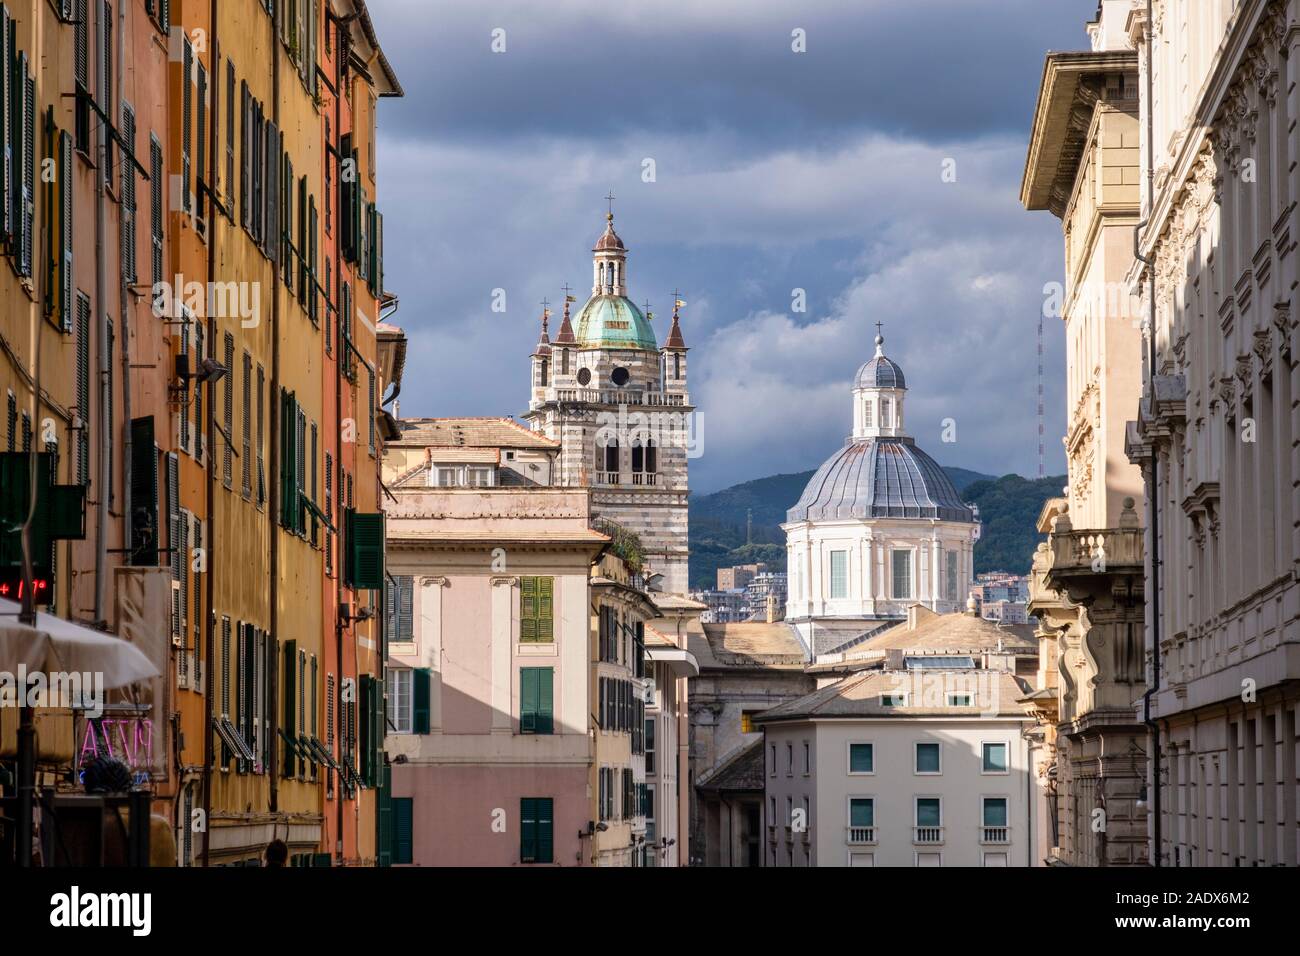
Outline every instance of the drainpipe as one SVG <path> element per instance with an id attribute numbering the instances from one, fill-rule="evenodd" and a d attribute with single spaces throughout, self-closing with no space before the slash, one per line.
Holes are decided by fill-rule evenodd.
<path id="1" fill-rule="evenodd" d="M 102 124 L 96 130 L 97 145 L 95 228 L 96 261 L 95 270 L 95 303 L 98 332 L 97 362 L 99 382 L 99 438 L 97 459 L 98 495 L 93 601 L 93 616 L 97 624 L 103 620 L 104 589 L 107 555 L 108 488 L 110 479 L 111 422 L 108 418 L 110 361 L 107 339 L 108 327 L 105 297 L 105 177 L 107 173 L 107 134 Z M 108 51 L 103 41 L 103 4 L 90 4 L 94 11 L 96 64 L 102 64 Z M 109 105 L 102 86 L 102 68 L 98 92 L 102 111 L 108 116 Z"/>
<path id="2" fill-rule="evenodd" d="M 280 317 L 280 273 L 278 263 L 272 263 L 271 368 L 270 399 L 270 448 L 268 472 L 275 479 L 269 481 L 268 522 L 270 544 L 269 567 L 269 602 L 268 617 L 271 635 L 270 648 L 274 651 L 275 661 L 268 666 L 270 713 L 268 740 L 278 742 L 280 709 L 278 705 L 279 682 L 278 677 L 280 659 L 278 619 L 279 531 L 280 485 L 279 479 L 281 418 L 279 321 Z M 284 130 L 280 114 L 280 53 L 275 18 L 269 17 L 267 23 L 272 52 L 272 110 L 277 129 Z M 269 771 L 269 811 L 273 814 L 278 811 L 279 789 L 278 743 L 273 743 Z"/>
<path id="3" fill-rule="evenodd" d="M 219 549 L 214 546 L 218 524 L 214 514 L 216 469 L 213 457 L 216 447 L 215 413 L 217 392 L 215 381 L 194 385 L 209 390 L 202 425 L 207 438 L 205 508 L 208 524 L 206 567 L 204 578 L 207 612 L 204 616 L 204 660 L 208 663 L 205 670 L 204 717 L 203 815 L 205 825 L 202 860 L 205 867 L 210 863 L 211 784 L 215 754 L 211 726 L 215 688 L 215 677 L 212 665 L 215 648 L 215 578 Z M 209 121 L 207 174 L 210 180 L 216 177 L 223 86 L 218 63 L 214 58 L 210 72 L 212 105 L 208 112 Z M 217 211 L 209 183 L 205 183 L 203 193 L 196 201 L 207 202 L 206 217 L 208 234 L 207 253 L 207 271 L 209 281 L 215 272 Z M 210 0 L 210 51 L 219 50 L 217 0 Z M 206 343 L 217 354 L 217 322 L 209 308 L 205 317 L 207 325 Z M 227 369 L 226 374 L 233 377 L 234 369 Z"/>
<path id="4" fill-rule="evenodd" d="M 1159 477 L 1158 455 L 1153 450 L 1147 493 L 1148 519 L 1151 538 L 1151 574 L 1149 604 L 1151 611 L 1152 657 L 1150 684 L 1143 696 L 1143 720 L 1148 729 L 1152 766 L 1150 786 L 1151 810 L 1153 816 L 1151 865 L 1161 867 L 1162 822 L 1161 791 L 1160 787 L 1161 759 L 1159 727 L 1151 715 L 1151 700 L 1158 690 L 1160 679 L 1160 610 Z M 1146 0 L 1146 136 L 1147 142 L 1146 169 L 1148 204 L 1148 215 L 1134 227 L 1135 257 L 1145 264 L 1148 278 L 1148 370 L 1147 393 L 1153 411 L 1155 406 L 1154 383 L 1157 354 L 1156 344 L 1155 267 L 1154 257 L 1141 256 L 1139 249 L 1139 236 L 1149 223 L 1154 206 L 1153 35 L 1152 0 Z"/>
<path id="5" fill-rule="evenodd" d="M 122 483 L 123 505 L 122 509 L 123 549 L 130 549 L 133 535 L 133 518 L 130 496 L 132 476 L 132 441 L 130 424 L 132 419 L 131 390 L 130 309 L 128 298 L 128 279 L 123 261 L 119 268 L 119 320 L 122 348 L 121 354 L 122 408 Z M 120 96 L 124 89 L 124 70 L 127 3 L 118 3 L 116 86 Z M 123 175 L 135 176 L 134 163 L 135 145 L 131 142 L 132 162 L 122 164 Z M 125 191 L 120 202 L 120 215 L 126 216 Z M 125 260 L 126 250 L 119 248 L 119 258 Z M 120 126 L 121 116 L 115 119 Z"/>

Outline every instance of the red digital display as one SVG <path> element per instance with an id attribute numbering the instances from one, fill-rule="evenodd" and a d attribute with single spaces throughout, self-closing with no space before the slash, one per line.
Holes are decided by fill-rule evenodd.
<path id="1" fill-rule="evenodd" d="M 0 578 L 0 598 L 18 602 L 22 600 L 26 591 L 27 583 L 21 577 L 7 578 Z M 31 584 L 34 604 L 47 605 L 53 602 L 53 595 L 49 580 L 45 578 L 36 578 Z"/>

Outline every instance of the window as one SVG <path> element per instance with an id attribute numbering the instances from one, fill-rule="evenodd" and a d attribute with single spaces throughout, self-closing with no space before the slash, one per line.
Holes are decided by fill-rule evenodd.
<path id="1" fill-rule="evenodd" d="M 911 569 L 911 549 L 894 549 L 891 554 L 892 564 L 892 597 L 897 600 L 912 598 Z"/>
<path id="2" fill-rule="evenodd" d="M 955 551 L 947 551 L 947 580 L 946 597 L 949 602 L 955 602 L 958 598 L 958 553 Z"/>
<path id="3" fill-rule="evenodd" d="M 907 705 L 907 695 L 904 693 L 886 693 L 880 695 L 880 702 L 882 707 L 895 707 Z"/>
<path id="4" fill-rule="evenodd" d="M 651 775 L 657 773 L 656 766 L 656 722 L 654 717 L 647 717 L 645 721 L 645 745 L 644 762 L 646 775 Z"/>
<path id="5" fill-rule="evenodd" d="M 849 743 L 849 774 L 874 774 L 874 745 L 870 743 Z"/>
<path id="6" fill-rule="evenodd" d="M 471 487 L 489 487 L 494 484 L 493 477 L 493 469 L 490 467 L 468 467 L 466 470 L 466 484 Z"/>
<path id="7" fill-rule="evenodd" d="M 390 669 L 386 674 L 390 690 L 388 697 L 388 712 L 387 717 L 390 728 L 394 733 L 412 733 L 412 669 Z"/>
<path id="8" fill-rule="evenodd" d="M 887 399 L 881 401 L 881 426 L 887 428 L 892 426 L 892 402 Z"/>
<path id="9" fill-rule="evenodd" d="M 849 826 L 855 828 L 867 827 L 866 828 L 874 827 L 874 798 L 866 797 L 849 798 Z"/>
<path id="10" fill-rule="evenodd" d="M 968 693 L 949 693 L 946 695 L 948 707 L 969 707 L 973 705 L 973 696 Z"/>
<path id="11" fill-rule="evenodd" d="M 753 718 L 762 711 L 755 710 L 748 710 L 742 712 L 741 719 L 741 732 L 746 734 L 761 732 L 753 725 Z"/>
<path id="12" fill-rule="evenodd" d="M 553 577 L 524 576 L 520 580 L 520 642 L 547 643 L 553 642 L 553 593 L 554 581 Z"/>
<path id="13" fill-rule="evenodd" d="M 940 744 L 936 742 L 918 742 L 915 746 L 915 774 L 937 774 L 941 773 Z"/>
<path id="14" fill-rule="evenodd" d="M 792 776 L 794 771 L 794 750 L 793 743 L 787 743 L 787 776 Z"/>
<path id="15" fill-rule="evenodd" d="M 527 667 L 520 670 L 520 734 L 553 734 L 553 667 Z"/>
<path id="16" fill-rule="evenodd" d="M 521 803 L 521 845 L 520 858 L 522 863 L 551 863 L 553 859 L 553 800 L 549 798 L 522 798 Z"/>
<path id="17" fill-rule="evenodd" d="M 941 827 L 941 800 L 937 798 L 924 798 L 918 797 L 915 803 L 915 826 L 920 827 Z"/>
<path id="18" fill-rule="evenodd" d="M 810 774 L 811 770 L 811 751 L 809 741 L 803 741 L 803 773 L 805 776 Z"/>
<path id="19" fill-rule="evenodd" d="M 991 743 L 987 742 L 982 744 L 982 773 L 988 773 L 1003 774 L 1008 772 L 1007 743 Z"/>
<path id="20" fill-rule="evenodd" d="M 863 425 L 867 428 L 873 427 L 873 412 L 874 406 L 872 401 L 866 400 L 863 404 Z"/>
<path id="21" fill-rule="evenodd" d="M 387 636 L 390 643 L 409 642 L 413 640 L 413 595 L 414 577 L 407 575 L 394 576 L 392 585 L 387 584 L 386 619 Z M 327 467 L 327 489 L 329 484 L 328 477 L 330 471 Z"/>
<path id="22" fill-rule="evenodd" d="M 847 598 L 847 551 L 839 550 L 830 552 L 830 599 L 836 599 Z"/>
<path id="23" fill-rule="evenodd" d="M 775 777 L 777 774 L 777 761 L 776 744 L 770 745 L 770 776 Z M 773 798 L 773 803 L 772 814 L 775 815 L 775 798 Z"/>
<path id="24" fill-rule="evenodd" d="M 983 826 L 987 828 L 1005 828 L 1008 824 L 1007 798 L 1003 797 L 984 797 L 982 801 L 982 810 Z"/>

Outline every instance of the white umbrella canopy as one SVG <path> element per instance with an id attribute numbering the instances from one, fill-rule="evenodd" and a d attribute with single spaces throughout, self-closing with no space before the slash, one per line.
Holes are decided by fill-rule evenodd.
<path id="1" fill-rule="evenodd" d="M 159 671 L 143 652 L 133 644 L 122 639 L 43 612 L 38 612 L 35 627 L 19 623 L 20 605 L 0 598 L 0 670 L 13 674 L 23 665 L 28 673 L 86 672 L 103 674 L 103 689 L 114 689 L 159 676 Z"/>

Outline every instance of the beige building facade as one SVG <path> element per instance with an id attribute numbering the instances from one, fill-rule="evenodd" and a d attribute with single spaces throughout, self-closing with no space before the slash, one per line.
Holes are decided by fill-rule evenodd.
<path id="1" fill-rule="evenodd" d="M 1297 864 L 1296 708 L 1300 692 L 1300 604 L 1297 465 L 1300 381 L 1297 377 L 1297 198 L 1300 194 L 1300 87 L 1300 4 L 1292 0 L 1242 0 L 1238 3 L 1155 0 L 1149 25 L 1140 9 L 1129 20 L 1151 96 L 1145 100 L 1143 133 L 1153 172 L 1132 279 L 1155 317 L 1145 388 L 1129 433 L 1129 455 L 1142 469 L 1156 507 L 1148 532 L 1146 658 L 1155 679 L 1144 709 L 1153 733 L 1148 765 L 1152 859 L 1164 866 L 1268 866 Z"/>
<path id="2" fill-rule="evenodd" d="M 1045 740 L 1034 775 L 1050 826 L 1049 862 L 1072 865 L 1139 865 L 1147 863 L 1145 810 L 1142 798 L 1147 730 L 1133 712 L 1145 689 L 1141 641 L 1143 603 L 1142 478 L 1124 454 L 1125 422 L 1140 392 L 1142 343 L 1138 307 L 1129 290 L 1134 231 L 1140 214 L 1139 59 L 1126 28 L 1130 0 L 1103 0 L 1089 29 L 1090 51 L 1050 54 L 1046 59 L 1020 197 L 1027 210 L 1048 210 L 1062 221 L 1065 258 L 1064 286 L 1045 288 L 1045 309 L 1064 320 L 1067 352 L 1067 486 L 1064 497 L 1046 503 L 1037 529 L 1048 536 L 1034 558 L 1028 611 L 1039 621 L 1040 657 L 1039 682 L 1031 701 Z"/>

